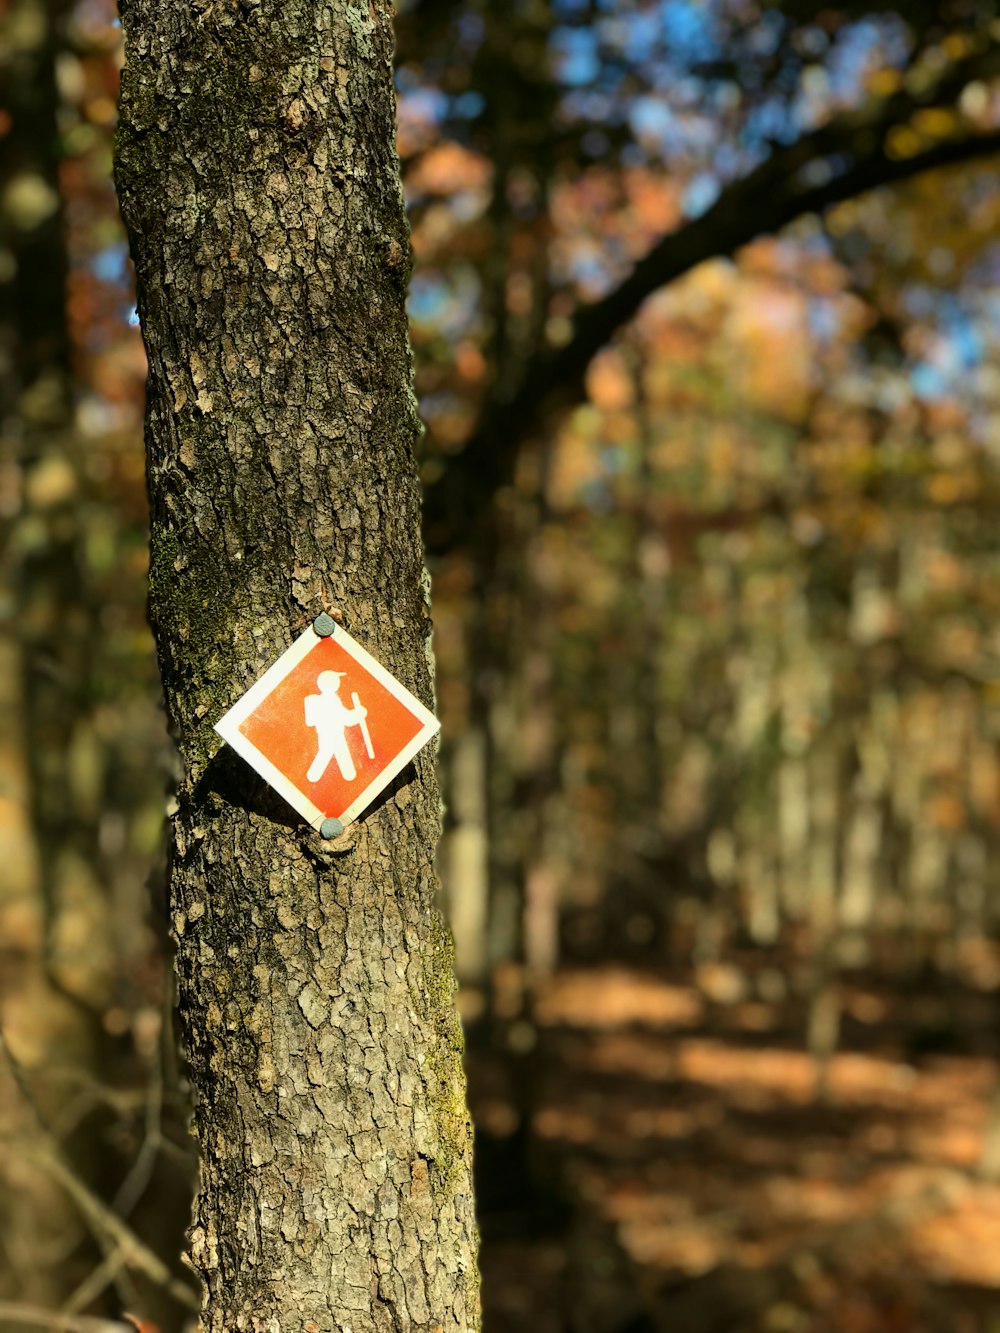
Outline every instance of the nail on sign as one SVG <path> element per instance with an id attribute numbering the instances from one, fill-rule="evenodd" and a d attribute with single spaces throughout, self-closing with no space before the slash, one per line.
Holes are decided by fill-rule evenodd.
<path id="1" fill-rule="evenodd" d="M 343 629 L 322 638 L 310 626 L 215 726 L 215 730 L 300 814 L 318 830 L 326 819 L 339 819 L 345 826 L 357 817 L 436 733 L 440 725 L 435 716 Z"/>

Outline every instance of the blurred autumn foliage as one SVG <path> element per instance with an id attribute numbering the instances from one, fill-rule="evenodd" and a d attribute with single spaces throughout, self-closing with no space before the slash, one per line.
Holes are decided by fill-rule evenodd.
<path id="1" fill-rule="evenodd" d="M 1000 1102 L 998 1088 L 1000 740 L 1000 30 L 991 5 L 972 0 L 816 6 L 748 0 L 410 0 L 398 12 L 399 146 L 413 229 L 412 322 L 434 601 L 446 808 L 440 871 L 456 942 L 477 1131 L 487 1329 L 582 1333 L 632 1330 L 995 1333 L 1000 1317 Z M 192 1172 L 185 1082 L 174 1049 L 159 848 L 173 765 L 144 615 L 143 360 L 110 173 L 120 35 L 111 0 L 2 0 L 0 26 L 6 108 L 0 114 L 0 716 L 0 1325 L 61 1328 L 183 1327 L 194 1301 L 180 1258 Z"/>

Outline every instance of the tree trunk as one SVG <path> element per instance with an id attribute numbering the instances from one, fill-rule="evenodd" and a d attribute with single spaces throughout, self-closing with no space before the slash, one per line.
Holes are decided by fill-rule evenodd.
<path id="1" fill-rule="evenodd" d="M 211 726 L 323 606 L 339 607 L 349 630 L 425 702 L 431 694 L 426 593 L 413 448 L 418 433 L 404 307 L 409 248 L 395 149 L 390 6 L 334 0 L 163 0 L 158 5 L 123 3 L 126 50 L 116 179 L 136 265 L 140 315 L 148 357 L 147 453 L 151 511 L 151 612 L 171 722 L 184 763 L 172 838 L 171 907 L 177 945 L 181 1026 L 195 1087 L 202 1166 L 191 1239 L 192 1262 L 205 1281 L 204 1328 L 229 1330 L 463 1330 L 478 1326 L 470 1149 L 449 943 L 435 910 L 433 856 L 440 815 L 433 754 L 426 750 L 344 839 L 325 844 L 229 752 L 220 752 Z"/>
<path id="2" fill-rule="evenodd" d="M 5 270 L 0 281 L 0 471 L 5 478 L 0 506 L 0 738 L 0 950 L 0 1143 L 0 1298 L 61 1307 L 98 1259 L 75 1205 L 36 1160 L 45 1120 L 59 1133 L 63 1155 L 88 1183 L 96 1183 L 100 1118 L 66 1116 L 69 1089 L 102 1083 L 105 1047 L 100 1018 L 112 988 L 115 961 L 107 896 L 93 869 L 100 799 L 75 762 L 91 739 L 91 650 L 96 629 L 83 568 L 80 451 L 74 431 L 70 339 L 66 316 L 67 251 L 59 189 L 59 99 L 56 76 L 68 7 L 64 0 L 21 0 L 0 8 L 0 75 L 7 126 L 0 138 L 0 248 Z"/>

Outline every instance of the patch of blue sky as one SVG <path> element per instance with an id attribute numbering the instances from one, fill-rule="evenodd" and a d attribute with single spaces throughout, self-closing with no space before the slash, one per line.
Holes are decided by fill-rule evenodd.
<path id="1" fill-rule="evenodd" d="M 472 120 L 479 116 L 485 108 L 485 99 L 481 94 L 473 90 L 469 90 L 451 98 L 451 111 L 453 116 L 460 119 Z"/>
<path id="2" fill-rule="evenodd" d="M 889 40 L 889 30 L 885 24 L 873 19 L 864 19 L 845 28 L 828 56 L 826 68 L 832 94 L 837 101 L 854 101 L 861 92 L 865 76 L 873 64 L 873 57 L 878 56 L 877 63 L 881 64 L 884 60 Z"/>
<path id="3" fill-rule="evenodd" d="M 682 210 L 686 218 L 697 218 L 707 212 L 718 199 L 721 188 L 719 180 L 714 174 L 707 172 L 697 173 L 687 186 L 682 199 Z"/>
<path id="4" fill-rule="evenodd" d="M 808 304 L 808 323 L 811 334 L 820 344 L 828 344 L 838 336 L 841 328 L 841 317 L 837 304 L 828 298 L 822 297 L 813 297 Z"/>
<path id="5" fill-rule="evenodd" d="M 708 89 L 704 80 L 681 72 L 663 63 L 650 75 L 650 83 L 653 88 L 668 96 L 672 104 L 678 108 L 705 108 L 708 95 Z"/>
<path id="6" fill-rule="evenodd" d="M 706 111 L 703 99 L 697 109 L 677 105 L 673 97 L 669 98 L 665 95 L 649 94 L 632 99 L 628 109 L 632 132 L 648 149 L 655 145 L 665 157 L 674 157 L 686 154 L 700 160 L 714 157 L 719 142 L 719 127 L 717 119 Z"/>
<path id="7" fill-rule="evenodd" d="M 598 124 L 622 124 L 627 109 L 617 105 L 606 92 L 591 90 L 575 90 L 565 94 L 561 100 L 561 109 L 569 121 L 580 121 Z"/>
<path id="8" fill-rule="evenodd" d="M 719 140 L 720 130 L 717 120 L 710 115 L 689 113 L 680 118 L 678 140 L 689 153 L 714 163 L 721 146 Z"/>
<path id="9" fill-rule="evenodd" d="M 103 248 L 90 258 L 89 266 L 94 275 L 100 281 L 110 283 L 124 280 L 128 256 L 128 245 L 124 242 L 117 242 Z"/>
<path id="10" fill-rule="evenodd" d="M 465 335 L 472 329 L 478 317 L 481 292 L 479 281 L 473 269 L 466 265 L 449 271 L 447 280 L 438 274 L 416 272 L 410 284 L 408 307 L 411 320 L 415 326 L 432 327 L 444 337 L 455 338 Z"/>
<path id="11" fill-rule="evenodd" d="M 619 243 L 613 238 L 604 238 L 588 247 L 576 247 L 565 267 L 569 280 L 593 299 L 597 299 L 611 289 L 620 279 L 628 264 L 628 259 Z"/>
<path id="12" fill-rule="evenodd" d="M 881 56 L 888 65 L 901 66 L 911 57 L 913 48 L 913 32 L 905 17 L 905 9 L 901 9 L 898 13 L 888 12 L 870 21 L 877 25 L 880 36 Z"/>
<path id="13" fill-rule="evenodd" d="M 663 99 L 651 96 L 638 96 L 631 102 L 628 112 L 631 129 L 636 136 L 665 146 L 670 142 L 676 123 L 676 115 Z"/>
<path id="14" fill-rule="evenodd" d="M 722 180 L 731 180 L 742 174 L 747 169 L 746 155 L 738 146 L 730 142 L 724 142 L 716 146 L 713 157 L 713 169 Z"/>
<path id="15" fill-rule="evenodd" d="M 942 297 L 939 292 L 935 314 L 936 334 L 928 355 L 914 365 L 910 373 L 915 392 L 922 397 L 934 397 L 968 387 L 985 358 L 986 347 L 980 322 L 954 295 Z"/>
<path id="16" fill-rule="evenodd" d="M 747 45 L 752 55 L 769 56 L 773 55 L 781 43 L 786 31 L 787 23 L 785 16 L 775 9 L 766 9 L 748 34 Z"/>
<path id="17" fill-rule="evenodd" d="M 410 319 L 415 323 L 432 324 L 436 322 L 448 299 L 448 288 L 444 280 L 433 274 L 421 274 L 418 270 L 413 276 L 410 284 L 408 304 Z"/>
<path id="18" fill-rule="evenodd" d="M 832 238 L 816 219 L 804 219 L 797 230 L 795 237 L 795 247 L 797 251 L 812 255 L 828 257 L 832 256 L 834 252 Z"/>
<path id="19" fill-rule="evenodd" d="M 751 109 L 742 128 L 740 136 L 742 143 L 756 153 L 771 143 L 792 143 L 799 134 L 799 128 L 795 117 L 786 101 L 779 97 L 770 97 Z"/>
<path id="20" fill-rule="evenodd" d="M 815 59 L 821 56 L 828 50 L 830 43 L 829 35 L 820 27 L 809 25 L 798 29 L 795 35 L 795 48 L 804 55 Z"/>
<path id="21" fill-rule="evenodd" d="M 983 303 L 979 292 L 947 292 L 928 284 L 912 283 L 906 288 L 903 298 L 904 309 L 915 319 L 931 326 L 936 332 L 940 341 L 936 360 L 942 364 L 946 361 L 957 369 L 966 370 L 981 363 L 984 353 Z"/>
<path id="22" fill-rule="evenodd" d="M 572 256 L 569 267 L 572 277 L 575 281 L 589 286 L 604 280 L 607 272 L 606 255 L 599 246 L 593 248 L 579 247 Z"/>
<path id="23" fill-rule="evenodd" d="M 909 377 L 914 393 L 918 398 L 926 400 L 942 397 L 947 392 L 948 386 L 947 380 L 940 368 L 929 362 L 920 362 L 911 368 Z"/>
<path id="24" fill-rule="evenodd" d="M 949 359 L 959 373 L 974 369 L 982 362 L 984 354 L 984 343 L 978 320 L 970 316 L 968 312 L 959 308 L 946 322 L 943 332 L 949 352 Z"/>
<path id="25" fill-rule="evenodd" d="M 717 59 L 721 53 L 718 27 L 713 5 L 704 3 L 700 0 L 661 0 L 660 7 L 664 38 L 668 54 L 673 60 L 691 64 Z"/>
<path id="26" fill-rule="evenodd" d="M 597 31 L 592 27 L 564 27 L 554 28 L 550 38 L 550 46 L 554 56 L 559 77 L 562 82 L 572 87 L 578 87 L 594 83 L 601 71 L 601 62 L 599 57 Z"/>
<path id="27" fill-rule="evenodd" d="M 440 124 L 445 118 L 448 110 L 449 98 L 442 90 L 424 85 L 420 85 L 409 89 L 401 89 L 399 99 L 399 116 L 412 124 Z"/>
<path id="28" fill-rule="evenodd" d="M 664 27 L 662 13 L 654 9 L 637 11 L 627 16 L 621 31 L 623 36 L 622 51 L 626 58 L 633 62 L 640 62 L 663 48 Z"/>
<path id="29" fill-rule="evenodd" d="M 137 307 L 134 304 L 125 308 L 125 320 L 131 327 L 139 327 L 141 321 L 139 315 Z"/>

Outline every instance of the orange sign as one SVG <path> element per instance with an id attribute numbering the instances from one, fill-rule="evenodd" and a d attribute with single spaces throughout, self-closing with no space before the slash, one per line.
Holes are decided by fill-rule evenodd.
<path id="1" fill-rule="evenodd" d="M 215 726 L 215 730 L 317 830 L 328 818 L 348 825 L 388 785 L 440 727 L 434 715 L 343 629 L 323 638 L 309 627 Z"/>

